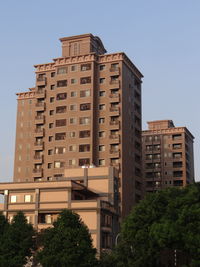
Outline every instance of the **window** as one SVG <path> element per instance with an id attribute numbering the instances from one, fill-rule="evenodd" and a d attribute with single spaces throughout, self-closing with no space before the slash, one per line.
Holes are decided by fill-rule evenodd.
<path id="1" fill-rule="evenodd" d="M 178 144 L 173 144 L 173 149 L 181 149 L 182 148 L 182 144 L 180 143 Z"/>
<path id="2" fill-rule="evenodd" d="M 106 105 L 104 104 L 100 104 L 99 106 L 99 110 L 105 110 L 106 109 Z"/>
<path id="3" fill-rule="evenodd" d="M 80 104 L 80 109 L 81 111 L 90 110 L 91 108 L 91 104 L 89 103 L 83 103 L 85 104 Z"/>
<path id="4" fill-rule="evenodd" d="M 90 165 L 90 159 L 88 158 L 81 158 L 83 159 L 79 159 L 79 166 L 81 166 L 88 165 L 86 166 Z"/>
<path id="5" fill-rule="evenodd" d="M 105 78 L 100 78 L 99 81 L 100 84 L 105 83 Z"/>
<path id="6" fill-rule="evenodd" d="M 80 93 L 80 97 L 89 97 L 90 95 L 90 90 L 81 90 Z"/>
<path id="7" fill-rule="evenodd" d="M 105 91 L 100 91 L 99 94 L 100 97 L 102 97 L 106 95 Z"/>
<path id="8" fill-rule="evenodd" d="M 111 64 L 111 68 L 110 71 L 112 72 L 113 71 L 117 71 L 119 68 L 119 64 L 118 63 L 115 63 Z"/>
<path id="9" fill-rule="evenodd" d="M 71 152 L 75 152 L 76 150 L 76 145 L 69 145 L 69 151 Z"/>
<path id="10" fill-rule="evenodd" d="M 67 67 L 59 67 L 57 70 L 57 74 L 66 74 L 67 72 Z"/>
<path id="11" fill-rule="evenodd" d="M 48 163 L 47 167 L 49 168 L 47 169 L 51 169 L 52 167 L 52 163 Z"/>
<path id="12" fill-rule="evenodd" d="M 83 77 L 81 78 L 80 79 L 80 83 L 82 84 L 86 84 L 91 83 L 91 77 Z"/>
<path id="13" fill-rule="evenodd" d="M 55 77 L 55 72 L 51 72 L 51 77 Z"/>
<path id="14" fill-rule="evenodd" d="M 55 90 L 55 85 L 51 85 L 50 88 L 51 90 Z"/>
<path id="15" fill-rule="evenodd" d="M 61 120 L 56 120 L 56 127 L 66 126 L 66 119 L 59 119 Z"/>
<path id="16" fill-rule="evenodd" d="M 113 76 L 111 76 L 110 84 L 111 82 L 111 84 L 115 84 L 119 82 L 119 76 L 117 75 Z"/>
<path id="17" fill-rule="evenodd" d="M 67 93 L 59 93 L 58 95 L 57 93 L 56 99 L 59 100 L 63 100 L 67 98 Z"/>
<path id="18" fill-rule="evenodd" d="M 49 214 L 48 213 L 45 217 L 45 223 L 50 224 L 52 223 L 52 216 Z"/>
<path id="19" fill-rule="evenodd" d="M 116 152 L 120 151 L 119 150 L 119 145 L 117 144 L 112 145 L 110 147 L 110 151 L 111 153 Z"/>
<path id="20" fill-rule="evenodd" d="M 99 124 L 101 124 L 105 123 L 105 118 L 99 118 Z"/>
<path id="21" fill-rule="evenodd" d="M 49 123 L 49 128 L 53 128 L 53 123 Z"/>
<path id="22" fill-rule="evenodd" d="M 77 122 L 77 118 L 70 118 L 69 120 L 70 124 L 76 124 Z"/>
<path id="23" fill-rule="evenodd" d="M 30 224 L 32 220 L 32 216 L 26 216 L 27 223 Z"/>
<path id="24" fill-rule="evenodd" d="M 17 201 L 17 196 L 15 195 L 11 195 L 10 202 L 12 203 L 16 203 Z"/>
<path id="25" fill-rule="evenodd" d="M 50 110 L 49 113 L 50 116 L 54 115 L 54 110 Z"/>
<path id="26" fill-rule="evenodd" d="M 74 159 L 70 159 L 69 162 L 69 166 L 75 166 L 76 164 L 76 160 Z"/>
<path id="27" fill-rule="evenodd" d="M 77 110 L 77 105 L 76 104 L 72 104 L 71 106 L 70 104 L 70 110 L 73 111 Z"/>
<path id="28" fill-rule="evenodd" d="M 57 81 L 57 87 L 66 87 L 67 85 L 67 80 L 59 80 L 61 81 Z"/>
<path id="29" fill-rule="evenodd" d="M 106 136 L 105 131 L 100 131 L 99 133 L 99 137 L 102 138 L 104 138 Z"/>
<path id="30" fill-rule="evenodd" d="M 178 162 L 173 162 L 173 168 L 181 168 L 183 165 L 184 164 L 180 161 L 176 161 Z"/>
<path id="31" fill-rule="evenodd" d="M 103 152 L 104 150 L 105 152 L 105 145 L 99 145 L 99 151 Z"/>
<path id="32" fill-rule="evenodd" d="M 77 79 L 73 78 L 71 80 L 71 84 L 76 84 L 77 83 Z"/>
<path id="33" fill-rule="evenodd" d="M 60 106 L 56 107 L 56 113 L 66 113 L 67 107 L 65 106 Z"/>
<path id="34" fill-rule="evenodd" d="M 86 71 L 91 70 L 91 64 L 82 64 L 81 67 L 81 71 Z"/>
<path id="35" fill-rule="evenodd" d="M 85 131 L 80 131 L 79 134 L 79 138 L 86 138 L 90 137 L 90 131 L 88 130 L 83 130 Z"/>
<path id="36" fill-rule="evenodd" d="M 72 73 L 73 71 L 77 71 L 78 67 L 78 65 L 72 65 L 71 68 Z"/>
<path id="37" fill-rule="evenodd" d="M 55 136 L 55 140 L 65 140 L 66 137 L 66 133 L 56 133 Z"/>
<path id="38" fill-rule="evenodd" d="M 54 167 L 57 168 L 63 168 L 65 164 L 63 163 L 65 162 L 55 161 L 54 163 Z"/>
<path id="39" fill-rule="evenodd" d="M 82 144 L 84 145 L 79 145 L 79 152 L 89 152 L 90 150 L 90 145 L 88 144 Z"/>
<path id="40" fill-rule="evenodd" d="M 75 138 L 76 134 L 76 132 L 72 131 L 73 132 L 69 132 L 69 137 L 71 138 Z"/>
<path id="41" fill-rule="evenodd" d="M 40 81 L 44 81 L 46 77 L 44 76 L 46 76 L 45 73 L 41 73 L 37 75 L 39 76 L 38 77 L 37 80 Z"/>
<path id="42" fill-rule="evenodd" d="M 179 153 L 173 153 L 173 158 L 181 158 L 182 157 L 182 153 L 181 152 Z"/>
<path id="43" fill-rule="evenodd" d="M 80 52 L 80 43 L 78 42 L 73 43 L 71 46 L 73 48 L 72 52 L 73 50 L 73 55 L 78 55 Z"/>
<path id="44" fill-rule="evenodd" d="M 173 177 L 182 177 L 183 175 L 183 171 L 174 171 L 173 173 Z"/>
<path id="45" fill-rule="evenodd" d="M 18 146 L 19 150 L 22 150 L 22 145 L 20 143 Z"/>
<path id="46" fill-rule="evenodd" d="M 49 142 L 53 141 L 53 136 L 49 136 L 48 141 L 49 139 Z"/>
<path id="47" fill-rule="evenodd" d="M 117 158 L 111 158 L 111 165 L 115 165 L 119 164 L 119 159 Z"/>
<path id="48" fill-rule="evenodd" d="M 25 195 L 24 198 L 24 202 L 31 202 L 32 200 L 32 196 L 30 195 Z"/>
<path id="49" fill-rule="evenodd" d="M 174 134 L 173 136 L 172 134 L 172 139 L 175 140 L 181 139 L 182 135 L 180 134 Z"/>
<path id="50" fill-rule="evenodd" d="M 88 117 L 81 117 L 79 120 L 80 124 L 83 125 L 88 125 L 90 122 L 90 118 Z"/>
<path id="51" fill-rule="evenodd" d="M 66 152 L 66 148 L 64 147 L 55 147 L 55 154 L 64 154 Z"/>
<path id="52" fill-rule="evenodd" d="M 53 154 L 53 150 L 51 149 L 49 150 L 48 151 L 48 155 L 52 155 Z"/>
<path id="53" fill-rule="evenodd" d="M 106 69 L 106 66 L 104 65 L 100 65 L 99 68 L 100 71 L 102 71 Z"/>
<path id="54" fill-rule="evenodd" d="M 77 92 L 76 91 L 72 91 L 70 94 L 71 97 L 77 97 Z"/>
<path id="55" fill-rule="evenodd" d="M 50 103 L 54 102 L 54 97 L 50 97 Z"/>
<path id="56" fill-rule="evenodd" d="M 99 159 L 99 166 L 105 166 L 105 159 Z"/>

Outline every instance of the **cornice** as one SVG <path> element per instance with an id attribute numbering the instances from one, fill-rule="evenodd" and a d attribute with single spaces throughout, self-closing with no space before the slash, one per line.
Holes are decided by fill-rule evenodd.
<path id="1" fill-rule="evenodd" d="M 35 73 L 36 72 L 47 71 L 55 71 L 55 63 L 51 62 L 52 63 L 47 63 L 34 65 L 34 66 L 36 69 Z"/>
<path id="2" fill-rule="evenodd" d="M 81 55 L 69 57 L 62 57 L 53 59 L 55 63 L 55 67 L 59 65 L 73 64 L 82 63 L 90 61 L 95 61 L 97 59 L 97 55 L 94 53 L 90 53 L 92 54 Z"/>
<path id="3" fill-rule="evenodd" d="M 143 75 L 126 55 L 124 52 L 117 52 L 117 53 L 98 55 L 94 53 L 86 54 L 87 55 L 82 55 L 67 57 L 61 57 L 53 59 L 54 62 L 34 65 L 36 69 L 36 74 L 37 72 L 48 71 L 55 71 L 56 67 L 68 64 L 75 64 L 87 62 L 91 61 L 95 61 L 99 63 L 106 63 L 116 61 L 124 61 L 125 63 L 139 79 L 143 78 Z"/>
<path id="4" fill-rule="evenodd" d="M 157 134 L 172 134 L 188 132 L 187 133 L 192 139 L 194 139 L 194 137 L 191 133 L 187 128 L 188 127 L 175 127 L 171 128 L 164 129 L 150 130 L 143 130 L 142 132 L 142 136 L 152 135 Z"/>
<path id="5" fill-rule="evenodd" d="M 17 97 L 18 95 L 17 99 L 19 100 L 24 99 L 28 99 L 36 97 L 35 96 L 35 92 L 33 91 L 29 91 L 31 92 L 26 92 L 16 93 Z"/>

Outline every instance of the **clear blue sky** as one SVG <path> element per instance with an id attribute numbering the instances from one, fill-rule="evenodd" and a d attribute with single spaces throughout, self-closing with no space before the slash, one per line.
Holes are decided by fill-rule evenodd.
<path id="1" fill-rule="evenodd" d="M 144 75 L 143 84 L 143 128 L 146 129 L 146 121 L 161 119 L 172 119 L 176 126 L 187 126 L 195 137 L 195 156 L 196 178 L 200 180 L 200 169 L 199 165 L 200 157 L 200 44 L 200 0 L 128 0 L 124 1 L 114 0 L 103 0 L 99 1 L 85 0 L 68 1 L 64 0 L 36 0 L 32 1 L 22 0 L 7 0 L 0 3 L 0 61 L 1 85 L 0 108 L 1 133 L 0 150 L 0 182 L 11 180 L 13 171 L 13 162 L 15 138 L 16 103 L 16 92 L 23 91 L 30 87 L 34 86 L 34 64 L 51 62 L 52 58 L 61 56 L 61 50 L 58 38 L 73 35 L 87 33 L 93 33 L 101 38 L 108 52 L 124 51 Z"/>

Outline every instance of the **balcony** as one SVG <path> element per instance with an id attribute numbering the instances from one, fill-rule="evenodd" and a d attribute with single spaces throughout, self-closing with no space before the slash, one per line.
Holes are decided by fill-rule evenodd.
<path id="1" fill-rule="evenodd" d="M 35 131 L 34 135 L 37 137 L 43 137 L 44 135 L 44 129 L 42 128 L 36 128 Z"/>
<path id="2" fill-rule="evenodd" d="M 45 103 L 43 102 L 38 102 L 34 105 L 36 106 L 36 111 L 44 111 L 45 107 Z"/>
<path id="3" fill-rule="evenodd" d="M 33 171 L 32 176 L 33 174 L 33 177 L 37 178 L 38 177 L 42 177 L 43 168 L 42 170 L 42 168 L 36 169 L 38 168 L 34 168 Z"/>
<path id="4" fill-rule="evenodd" d="M 110 153 L 112 156 L 113 157 L 118 157 L 116 158 L 120 157 L 120 150 L 118 149 L 119 150 L 111 149 L 110 148 Z"/>
<path id="5" fill-rule="evenodd" d="M 38 77 L 36 81 L 37 86 L 45 86 L 46 84 L 46 77 L 42 76 L 40 77 Z"/>
<path id="6" fill-rule="evenodd" d="M 108 137 L 111 139 L 116 139 L 114 140 L 119 139 L 119 134 L 112 134 Z"/>
<path id="7" fill-rule="evenodd" d="M 43 161 L 43 155 L 34 155 L 34 163 L 42 163 Z"/>
<path id="8" fill-rule="evenodd" d="M 113 76 L 113 73 L 115 75 L 119 75 L 120 73 L 120 68 L 118 67 L 111 67 L 110 69 L 110 73 L 111 71 Z"/>
<path id="9" fill-rule="evenodd" d="M 113 112 L 118 113 L 114 115 L 119 115 L 120 113 L 120 108 L 117 106 L 111 106 L 110 108 L 110 112 Z"/>
<path id="10" fill-rule="evenodd" d="M 35 97 L 38 98 L 45 98 L 46 94 L 45 90 L 37 90 L 35 93 Z"/>
<path id="11" fill-rule="evenodd" d="M 112 166 L 118 169 L 119 171 L 120 169 L 120 163 L 115 163 L 111 162 L 110 165 L 111 166 Z"/>
<path id="12" fill-rule="evenodd" d="M 111 120 L 110 123 L 111 126 L 118 126 L 118 128 L 120 123 L 119 120 Z"/>
<path id="13" fill-rule="evenodd" d="M 120 94 L 118 93 L 111 93 L 109 96 L 110 103 L 111 102 L 120 102 Z"/>
<path id="14" fill-rule="evenodd" d="M 120 82 L 117 78 L 116 80 L 110 80 L 110 86 L 111 90 L 113 88 L 119 88 L 120 86 Z"/>
<path id="15" fill-rule="evenodd" d="M 43 124 L 44 122 L 44 117 L 45 119 L 44 115 L 38 115 L 36 116 L 35 117 L 35 123 L 38 124 Z"/>
<path id="16" fill-rule="evenodd" d="M 34 150 L 43 150 L 44 146 L 44 143 L 42 142 L 35 142 L 34 145 Z"/>
<path id="17" fill-rule="evenodd" d="M 120 135 L 118 134 L 112 134 L 109 136 L 110 140 L 111 138 L 110 143 L 119 143 L 120 141 Z"/>

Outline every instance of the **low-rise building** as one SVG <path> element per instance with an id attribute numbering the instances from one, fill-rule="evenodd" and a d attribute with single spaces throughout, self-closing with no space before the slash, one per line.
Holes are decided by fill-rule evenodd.
<path id="1" fill-rule="evenodd" d="M 0 186 L 0 194 L 4 195 L 4 203 L 3 212 L 10 222 L 17 211 L 23 211 L 29 223 L 32 223 L 35 228 L 39 231 L 52 226 L 52 224 L 57 218 L 60 212 L 64 209 L 70 209 L 79 214 L 84 223 L 86 224 L 91 234 L 93 240 L 93 244 L 99 253 L 103 250 L 111 249 L 113 245 L 119 229 L 118 222 L 119 211 L 118 200 L 118 171 L 112 167 L 101 167 L 97 168 L 85 168 L 69 169 L 65 170 L 65 177 L 57 181 L 42 182 L 33 182 L 1 183 Z"/>

